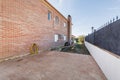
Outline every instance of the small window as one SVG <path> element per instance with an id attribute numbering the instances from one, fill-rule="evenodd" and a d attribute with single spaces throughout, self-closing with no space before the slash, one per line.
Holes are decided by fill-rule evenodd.
<path id="1" fill-rule="evenodd" d="M 66 21 L 65 23 L 64 21 L 64 27 L 68 26 L 67 25 Z"/>
<path id="2" fill-rule="evenodd" d="M 66 41 L 66 36 L 64 36 L 64 41 Z"/>
<path id="3" fill-rule="evenodd" d="M 50 21 L 52 17 L 51 18 L 51 13 L 52 12 L 48 11 L 48 20 Z"/>
<path id="4" fill-rule="evenodd" d="M 61 39 L 63 39 L 63 35 L 59 34 L 58 33 L 58 38 Z"/>
<path id="5" fill-rule="evenodd" d="M 59 19 L 57 15 L 55 18 L 55 24 L 59 24 Z"/>
<path id="6" fill-rule="evenodd" d="M 58 35 L 56 33 L 54 36 L 54 41 L 57 42 L 58 40 Z"/>

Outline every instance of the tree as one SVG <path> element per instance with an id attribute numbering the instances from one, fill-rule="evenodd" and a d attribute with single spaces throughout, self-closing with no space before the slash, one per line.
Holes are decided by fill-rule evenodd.
<path id="1" fill-rule="evenodd" d="M 78 43 L 79 42 L 78 38 L 75 38 L 76 42 Z"/>
<path id="2" fill-rule="evenodd" d="M 78 40 L 80 44 L 83 44 L 84 43 L 84 39 L 85 37 L 86 36 L 82 35 L 78 37 Z"/>

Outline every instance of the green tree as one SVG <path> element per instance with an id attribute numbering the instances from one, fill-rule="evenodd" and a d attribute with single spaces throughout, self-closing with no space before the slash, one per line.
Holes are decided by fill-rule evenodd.
<path id="1" fill-rule="evenodd" d="M 76 42 L 78 43 L 79 42 L 78 38 L 75 38 Z"/>
<path id="2" fill-rule="evenodd" d="M 82 35 L 78 37 L 78 40 L 80 44 L 83 44 L 84 43 L 84 39 L 85 37 L 86 36 Z"/>

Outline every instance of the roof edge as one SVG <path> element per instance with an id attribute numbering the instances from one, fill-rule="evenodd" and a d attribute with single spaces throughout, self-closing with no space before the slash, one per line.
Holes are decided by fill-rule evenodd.
<path id="1" fill-rule="evenodd" d="M 64 16 L 63 15 L 63 14 L 58 11 L 55 7 L 50 4 L 47 0 L 42 0 L 44 1 L 51 7 L 56 11 L 65 19 L 68 21 L 68 19 Z"/>

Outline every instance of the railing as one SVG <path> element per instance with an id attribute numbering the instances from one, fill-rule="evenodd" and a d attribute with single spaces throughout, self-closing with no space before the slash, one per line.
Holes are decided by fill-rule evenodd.
<path id="1" fill-rule="evenodd" d="M 112 21 L 111 19 L 109 23 L 109 21 L 100 27 L 95 30 L 97 31 L 105 27 L 106 27 L 111 24 L 119 20 L 120 20 L 117 15 L 115 20 L 114 17 Z"/>
<path id="2" fill-rule="evenodd" d="M 120 47 L 119 49 L 120 45 L 120 19 L 117 20 L 105 26 L 103 26 L 99 28 L 92 33 L 87 36 L 86 36 L 85 40 L 95 45 L 100 47 L 101 48 L 105 49 L 114 53 L 120 55 Z"/>

